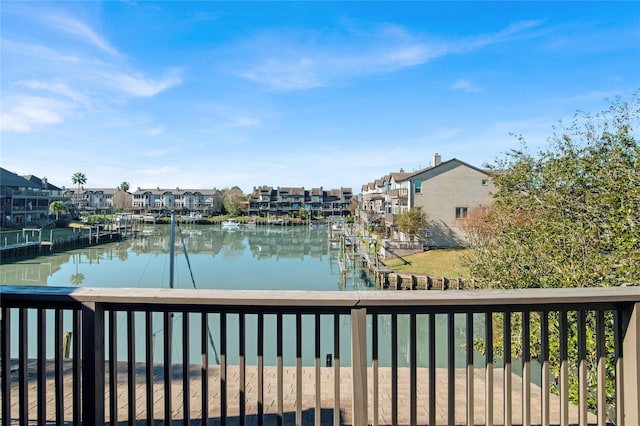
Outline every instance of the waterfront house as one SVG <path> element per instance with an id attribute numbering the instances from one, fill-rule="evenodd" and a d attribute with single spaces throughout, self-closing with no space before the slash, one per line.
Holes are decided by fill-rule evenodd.
<path id="1" fill-rule="evenodd" d="M 197 213 L 206 216 L 218 214 L 222 213 L 222 191 L 215 189 L 163 189 L 159 188 L 153 189 L 143 189 L 139 188 L 133 193 L 132 210 L 134 214 L 158 214 L 172 210 L 179 214 Z"/>
<path id="2" fill-rule="evenodd" d="M 273 216 L 277 217 L 294 215 L 298 216 L 301 210 L 305 210 L 314 218 L 333 216 L 346 216 L 350 214 L 349 205 L 354 197 L 351 188 L 345 188 L 326 190 L 321 187 L 306 190 L 302 187 L 274 187 L 264 185 L 254 188 L 249 198 L 249 215 L 262 217 Z"/>
<path id="3" fill-rule="evenodd" d="M 39 178 L 33 175 L 20 176 L 3 168 L 0 168 L 0 209 L 2 213 L 0 220 L 0 226 L 18 226 L 25 227 L 32 225 L 40 226 L 49 220 L 49 206 L 54 201 L 63 201 L 64 197 L 61 189 L 52 184 L 45 178 Z"/>
<path id="4" fill-rule="evenodd" d="M 118 211 L 130 210 L 132 203 L 132 196 L 128 191 L 124 191 L 119 188 L 85 188 L 81 187 L 79 191 L 73 188 L 66 188 L 63 193 L 76 207 L 79 213 L 84 214 L 112 214 Z"/>
<path id="5" fill-rule="evenodd" d="M 358 208 L 358 216 L 369 226 L 375 226 L 384 223 L 388 229 L 395 232 L 395 221 L 398 214 L 416 208 L 422 210 L 426 215 L 428 224 L 421 237 L 426 247 L 453 247 L 464 246 L 466 242 L 462 224 L 472 210 L 490 205 L 495 189 L 489 172 L 454 158 L 443 162 L 440 155 L 435 154 L 431 166 L 412 172 L 393 172 L 362 187 L 362 196 Z"/>

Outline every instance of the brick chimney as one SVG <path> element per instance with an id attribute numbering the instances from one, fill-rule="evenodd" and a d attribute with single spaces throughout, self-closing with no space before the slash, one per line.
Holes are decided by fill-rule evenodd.
<path id="1" fill-rule="evenodd" d="M 437 152 L 433 157 L 432 166 L 435 167 L 441 164 L 441 157 Z"/>

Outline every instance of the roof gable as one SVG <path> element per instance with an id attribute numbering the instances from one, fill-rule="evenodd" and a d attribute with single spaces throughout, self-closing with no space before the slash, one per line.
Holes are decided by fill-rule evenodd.
<path id="1" fill-rule="evenodd" d="M 0 185 L 8 187 L 22 188 L 20 187 L 29 188 L 41 188 L 41 185 L 37 184 L 18 175 L 5 169 L 0 167 Z"/>
<path id="2" fill-rule="evenodd" d="M 406 179 L 411 180 L 417 180 L 415 179 L 427 180 L 445 173 L 459 167 L 466 167 L 488 176 L 490 175 L 488 171 L 478 168 L 455 158 L 444 162 L 443 162 L 436 166 L 426 168 L 413 173 Z"/>

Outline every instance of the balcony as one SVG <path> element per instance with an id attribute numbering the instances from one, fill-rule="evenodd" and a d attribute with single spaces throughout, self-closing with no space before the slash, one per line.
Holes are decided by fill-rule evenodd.
<path id="1" fill-rule="evenodd" d="M 408 198 L 408 189 L 406 188 L 396 188 L 398 189 L 393 189 L 388 192 L 390 199 L 404 199 Z"/>
<path id="2" fill-rule="evenodd" d="M 390 424 L 544 424 L 640 425 L 640 360 L 640 288 L 538 289 L 501 291 L 326 292 L 286 291 L 257 291 L 0 287 L 1 333 L 2 424 L 38 422 L 97 424 L 162 420 L 167 424 L 175 422 L 285 424 Z M 325 358 L 320 341 L 329 335 L 330 351 Z M 480 355 L 472 349 L 480 342 L 488 349 Z M 506 351 L 501 360 L 493 349 L 499 345 Z M 595 345 L 587 348 L 587 335 L 594 337 Z M 219 344 L 209 349 L 213 334 Z M 519 341 L 518 358 L 511 355 Z M 302 365 L 307 354 L 313 362 Z M 291 332 L 286 332 L 283 324 L 291 325 Z M 435 355 L 443 348 L 445 357 Z M 578 397 L 570 401 L 571 391 Z"/>
<path id="3" fill-rule="evenodd" d="M 14 199 L 23 198 L 44 198 L 61 197 L 59 196 L 54 196 L 51 192 L 47 190 L 41 191 L 26 190 L 20 191 L 14 190 L 10 191 L 11 195 Z"/>

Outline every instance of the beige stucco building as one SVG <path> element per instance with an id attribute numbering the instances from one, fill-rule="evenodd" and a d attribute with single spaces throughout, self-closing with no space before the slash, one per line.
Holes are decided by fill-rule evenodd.
<path id="1" fill-rule="evenodd" d="M 395 218 L 399 213 L 417 208 L 423 211 L 427 218 L 427 225 L 421 238 L 426 247 L 449 247 L 464 246 L 466 242 L 462 225 L 472 209 L 490 206 L 495 189 L 488 171 L 475 167 L 455 158 L 442 163 L 440 155 L 433 156 L 432 166 L 413 172 L 393 172 L 362 187 L 362 195 L 358 215 L 367 223 L 374 224 L 383 223 L 388 230 L 395 231 Z"/>

